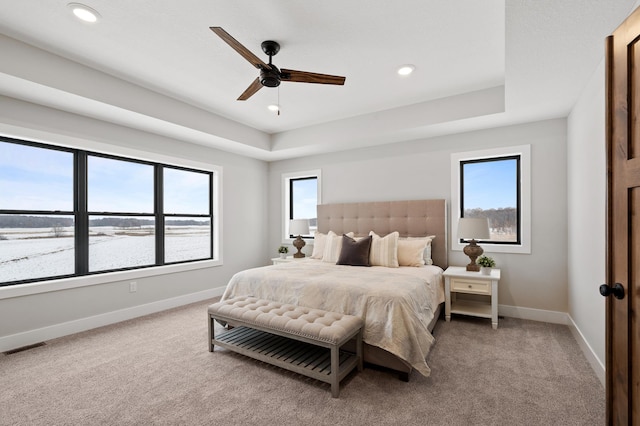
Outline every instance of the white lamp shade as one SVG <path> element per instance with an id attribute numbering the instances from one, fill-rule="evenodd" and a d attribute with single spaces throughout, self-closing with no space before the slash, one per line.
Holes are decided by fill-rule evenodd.
<path id="1" fill-rule="evenodd" d="M 308 235 L 310 232 L 308 219 L 294 219 L 290 221 L 289 228 L 289 233 L 292 235 Z"/>
<path id="2" fill-rule="evenodd" d="M 474 239 L 477 240 L 486 239 L 490 238 L 490 232 L 487 218 L 460 218 L 458 224 L 458 238 L 468 240 Z"/>

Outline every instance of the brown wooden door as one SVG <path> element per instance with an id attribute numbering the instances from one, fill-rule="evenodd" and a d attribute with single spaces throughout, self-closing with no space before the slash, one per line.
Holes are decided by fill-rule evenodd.
<path id="1" fill-rule="evenodd" d="M 611 293 L 606 300 L 606 373 L 607 423 L 615 425 L 640 425 L 640 320 L 638 316 L 640 304 L 640 7 L 606 40 L 607 74 L 607 244 L 607 284 L 600 289 L 603 295 Z"/>

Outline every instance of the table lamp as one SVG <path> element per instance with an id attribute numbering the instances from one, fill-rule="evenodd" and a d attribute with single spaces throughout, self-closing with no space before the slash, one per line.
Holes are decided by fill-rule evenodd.
<path id="1" fill-rule="evenodd" d="M 305 241 L 301 237 L 301 235 L 308 235 L 310 232 L 309 227 L 309 223 L 308 219 L 294 219 L 290 221 L 289 230 L 289 234 L 294 236 L 298 235 L 292 244 L 299 250 L 292 256 L 295 258 L 304 258 L 305 254 L 300 251 L 306 245 Z"/>
<path id="2" fill-rule="evenodd" d="M 458 224 L 458 239 L 468 240 L 469 244 L 463 248 L 463 252 L 470 258 L 470 263 L 466 266 L 466 270 L 478 272 L 480 270 L 480 266 L 476 264 L 476 259 L 484 253 L 483 249 L 478 245 L 476 240 L 487 239 L 490 237 L 489 227 L 487 218 L 460 218 Z"/>

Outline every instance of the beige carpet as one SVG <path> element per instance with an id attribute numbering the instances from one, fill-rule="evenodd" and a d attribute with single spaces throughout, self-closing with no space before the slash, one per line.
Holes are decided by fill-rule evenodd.
<path id="1" fill-rule="evenodd" d="M 332 399 L 328 385 L 225 351 L 207 352 L 207 309 L 208 301 L 48 342 L 43 346 L 9 355 L 0 355 L 0 425 L 163 425 L 235 425 L 533 425 L 604 425 L 604 390 L 585 359 L 567 327 L 508 318 L 501 320 L 499 330 L 492 330 L 488 320 L 456 318 L 450 323 L 440 321 L 434 331 L 437 340 L 427 360 L 433 371 L 428 379 L 414 372 L 408 384 L 387 371 L 369 368 L 360 373 L 354 373 L 343 382 L 339 399 Z"/>

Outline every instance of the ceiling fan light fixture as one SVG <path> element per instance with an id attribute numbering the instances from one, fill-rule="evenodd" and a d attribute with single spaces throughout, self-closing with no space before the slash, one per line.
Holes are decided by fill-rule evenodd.
<path id="1" fill-rule="evenodd" d="M 77 3 L 69 3 L 67 6 L 71 9 L 74 15 L 79 19 L 85 22 L 92 23 L 97 22 L 101 15 L 95 10 L 90 7 L 83 4 Z"/>
<path id="2" fill-rule="evenodd" d="M 411 74 L 415 69 L 415 66 L 411 64 L 405 64 L 407 65 L 403 65 L 398 68 L 397 73 L 401 76 L 407 76 Z"/>

